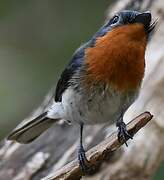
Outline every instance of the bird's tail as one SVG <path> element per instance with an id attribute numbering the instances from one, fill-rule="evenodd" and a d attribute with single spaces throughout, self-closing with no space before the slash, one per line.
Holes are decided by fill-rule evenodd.
<path id="1" fill-rule="evenodd" d="M 8 137 L 7 139 L 10 140 L 14 140 L 20 143 L 24 144 L 32 142 L 35 139 L 39 136 L 46 130 L 54 123 L 58 121 L 58 119 L 51 119 L 47 117 L 47 112 L 45 112 L 43 113 L 37 117 L 26 123 L 21 124 L 15 129 L 11 133 Z"/>

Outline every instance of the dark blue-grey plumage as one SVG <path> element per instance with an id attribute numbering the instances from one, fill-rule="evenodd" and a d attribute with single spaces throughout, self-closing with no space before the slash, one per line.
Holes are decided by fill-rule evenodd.
<path id="1" fill-rule="evenodd" d="M 58 102 L 60 102 L 62 99 L 62 95 L 66 88 L 67 89 L 69 87 L 70 83 L 70 81 L 69 81 L 77 70 L 80 68 L 83 62 L 84 52 L 86 47 L 87 49 L 88 45 L 83 45 L 82 47 L 77 50 L 73 56 L 72 60 L 70 62 L 62 73 L 56 87 L 55 101 Z"/>

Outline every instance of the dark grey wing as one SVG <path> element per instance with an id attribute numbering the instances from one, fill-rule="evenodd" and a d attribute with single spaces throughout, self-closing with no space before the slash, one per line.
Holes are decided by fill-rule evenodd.
<path id="1" fill-rule="evenodd" d="M 97 38 L 100 37 L 104 36 L 111 28 L 110 25 L 111 22 L 110 21 L 108 22 L 96 32 L 96 33 L 88 42 L 83 45 L 78 49 L 77 50 L 73 56 L 72 60 L 71 61 L 61 75 L 61 76 L 57 84 L 55 96 L 55 100 L 56 102 L 60 102 L 62 99 L 62 95 L 65 90 L 70 85 L 69 82 L 69 81 L 78 68 L 81 67 L 82 64 L 84 60 L 85 50 L 85 49 L 89 47 L 93 47 L 95 44 Z"/>
<path id="2" fill-rule="evenodd" d="M 64 91 L 68 88 L 70 84 L 70 80 L 76 71 L 82 66 L 84 59 L 85 50 L 89 45 L 89 43 L 87 43 L 85 44 L 78 49 L 73 56 L 71 61 L 67 66 L 64 71 L 63 71 L 59 80 L 56 87 L 55 97 L 55 101 L 57 102 L 61 102 L 62 98 L 62 95 Z"/>

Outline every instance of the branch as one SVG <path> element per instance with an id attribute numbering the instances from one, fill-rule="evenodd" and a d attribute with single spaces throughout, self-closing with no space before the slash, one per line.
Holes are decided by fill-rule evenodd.
<path id="1" fill-rule="evenodd" d="M 102 142 L 87 152 L 87 157 L 91 165 L 95 167 L 95 169 L 96 173 L 102 163 L 106 160 L 113 151 L 117 150 L 120 146 L 124 144 L 124 142 L 121 142 L 121 143 L 118 141 L 117 132 L 114 132 L 111 136 L 107 138 Z M 78 160 L 74 160 L 53 174 L 42 179 L 45 180 L 59 180 L 57 179 L 68 180 L 79 179 L 81 178 L 83 174 L 78 164 Z M 139 115 L 139 116 L 135 118 L 127 124 L 127 129 L 129 134 L 133 136 L 143 127 L 151 120 L 153 116 L 148 112 L 146 112 Z"/>

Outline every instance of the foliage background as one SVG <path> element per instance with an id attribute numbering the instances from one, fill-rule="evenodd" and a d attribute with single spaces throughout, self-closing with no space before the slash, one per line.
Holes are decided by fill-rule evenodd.
<path id="1" fill-rule="evenodd" d="M 9 132 L 35 108 L 42 102 L 43 98 L 49 90 L 56 82 L 62 70 L 71 58 L 73 53 L 76 48 L 91 37 L 104 21 L 105 17 L 105 12 L 109 4 L 109 0 L 97 0 L 93 1 L 83 0 L 84 1 L 76 0 L 63 1 L 51 0 L 30 0 L 26 1 L 18 0 L 13 1 L 5 0 L 0 0 L 0 128 L 0 139 L 4 138 Z M 159 180 L 164 178 L 164 174 L 161 167 L 154 179 Z"/>

